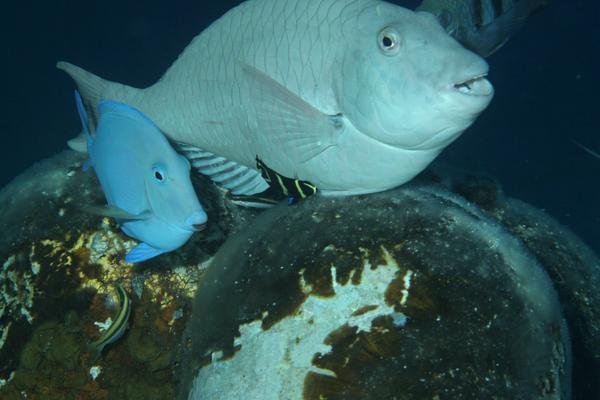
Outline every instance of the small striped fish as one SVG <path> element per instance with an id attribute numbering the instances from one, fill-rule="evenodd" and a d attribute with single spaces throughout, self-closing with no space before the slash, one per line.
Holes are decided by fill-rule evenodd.
<path id="1" fill-rule="evenodd" d="M 430 12 L 435 15 L 448 33 L 468 48 L 485 57 L 491 55 L 506 43 L 511 36 L 523 23 L 526 18 L 542 6 L 546 4 L 547 0 L 424 0 L 417 10 Z"/>
<path id="2" fill-rule="evenodd" d="M 116 288 L 117 295 L 119 303 L 119 310 L 113 322 L 100 338 L 89 345 L 100 354 L 106 346 L 118 340 L 123 335 L 127 328 L 131 310 L 131 301 L 125 289 L 120 284 Z"/>
<path id="3" fill-rule="evenodd" d="M 283 200 L 287 199 L 288 204 L 293 204 L 300 200 L 315 194 L 317 191 L 317 187 L 308 181 L 286 177 L 278 173 L 269 167 L 257 156 L 256 159 L 256 166 L 262 177 L 269 185 L 268 189 L 255 195 L 235 195 L 228 192 L 228 198 L 236 204 L 261 208 L 267 208 L 277 204 Z"/>

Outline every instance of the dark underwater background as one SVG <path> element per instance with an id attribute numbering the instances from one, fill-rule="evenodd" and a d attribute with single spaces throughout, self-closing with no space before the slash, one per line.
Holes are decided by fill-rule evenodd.
<path id="1" fill-rule="evenodd" d="M 544 210 L 580 235 L 596 252 L 600 254 L 600 161 L 574 145 L 571 138 L 600 153 L 600 2 L 593 0 L 551 0 L 549 6 L 531 18 L 522 30 L 503 48 L 490 58 L 490 79 L 496 88 L 496 95 L 490 106 L 470 129 L 444 152 L 435 163 L 452 165 L 475 173 L 486 173 L 498 179 L 507 195 L 518 198 Z M 118 1 L 88 1 L 57 1 L 5 2 L 2 7 L 3 20 L 2 101 L 0 124 L 0 188 L 37 160 L 46 158 L 66 148 L 66 140 L 78 134 L 80 127 L 73 100 L 74 84 L 66 74 L 54 68 L 57 60 L 66 60 L 108 79 L 139 87 L 148 86 L 158 79 L 195 35 L 239 1 Z M 397 4 L 413 8 L 421 2 L 396 0 Z"/>

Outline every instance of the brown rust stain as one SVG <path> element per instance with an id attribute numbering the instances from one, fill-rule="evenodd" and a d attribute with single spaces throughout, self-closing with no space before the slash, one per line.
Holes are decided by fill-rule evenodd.
<path id="1" fill-rule="evenodd" d="M 394 306 L 397 311 L 399 309 L 401 300 L 403 296 L 403 292 L 402 292 L 405 288 L 403 277 L 398 276 L 398 272 L 397 275 L 388 286 L 384 294 L 385 302 L 390 306 Z"/>
<path id="2" fill-rule="evenodd" d="M 359 316 L 365 314 L 378 308 L 378 306 L 376 305 L 367 305 L 356 310 L 350 315 L 354 317 Z"/>

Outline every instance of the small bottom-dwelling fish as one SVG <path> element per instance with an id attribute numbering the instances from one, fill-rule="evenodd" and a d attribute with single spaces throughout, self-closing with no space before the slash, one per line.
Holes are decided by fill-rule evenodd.
<path id="1" fill-rule="evenodd" d="M 84 168 L 93 167 L 100 182 L 107 201 L 108 207 L 87 207 L 87 211 L 115 218 L 125 234 L 142 242 L 126 255 L 125 260 L 130 263 L 140 262 L 176 249 L 183 245 L 195 231 L 203 230 L 207 221 L 207 216 L 199 202 L 190 179 L 190 163 L 173 149 L 164 135 L 149 118 L 129 105 L 113 101 L 102 101 L 96 106 L 98 110 L 98 120 L 93 139 L 90 130 L 90 122 L 78 92 L 75 92 L 75 98 L 87 143 L 89 158 Z"/>
<path id="2" fill-rule="evenodd" d="M 125 332 L 128 326 L 128 322 L 131 312 L 131 301 L 124 288 L 119 284 L 116 289 L 119 307 L 118 312 L 112 323 L 99 339 L 90 344 L 91 349 L 100 355 L 106 346 L 118 340 Z"/>
<path id="3" fill-rule="evenodd" d="M 509 39 L 522 25 L 526 18 L 549 1 L 545 0 L 424 0 L 416 11 L 424 11 L 434 14 L 449 34 L 466 47 L 484 57 L 488 57 L 504 45 Z"/>

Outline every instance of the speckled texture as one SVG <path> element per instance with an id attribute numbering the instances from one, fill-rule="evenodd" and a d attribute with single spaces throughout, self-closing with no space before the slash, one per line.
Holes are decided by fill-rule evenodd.
<path id="1" fill-rule="evenodd" d="M 567 399 L 570 388 L 570 342 L 558 300 L 548 276 L 528 249 L 505 229 L 462 198 L 439 188 L 414 185 L 390 192 L 343 199 L 310 199 L 293 208 L 274 209 L 260 216 L 247 231 L 229 239 L 213 259 L 197 293 L 193 316 L 186 332 L 188 370 L 201 369 L 190 399 L 222 398 L 242 392 L 246 374 L 256 383 L 251 398 L 299 398 L 291 393 L 300 393 L 307 399 L 459 398 L 538 399 Z M 395 324 L 388 312 L 372 312 L 363 331 L 351 323 L 352 313 L 373 303 L 355 304 L 350 293 L 373 284 L 364 269 L 389 268 L 389 264 L 398 265 L 398 275 L 375 292 L 379 299 L 406 317 L 405 324 Z M 315 296 L 339 305 L 335 307 L 321 307 L 320 318 L 301 318 Z M 313 342 L 311 367 L 294 358 L 296 347 Z M 335 323 L 324 336 L 322 320 Z M 289 387 L 291 374 L 300 387 Z M 259 377 L 253 373 L 255 364 L 261 366 Z M 405 274 L 410 270 L 413 274 L 408 281 Z"/>
<path id="2" fill-rule="evenodd" d="M 236 354 L 220 362 L 220 353 L 211 354 L 214 361 L 201 370 L 194 384 L 202 398 L 242 398 L 261 399 L 302 398 L 304 374 L 307 370 L 321 376 L 329 376 L 333 371 L 313 364 L 312 360 L 316 350 L 326 354 L 332 347 L 326 340 L 332 332 L 339 329 L 341 321 L 347 321 L 348 326 L 359 332 L 370 332 L 372 319 L 383 317 L 388 318 L 402 325 L 406 318 L 402 313 L 394 310 L 394 304 L 387 304 L 382 294 L 398 274 L 411 274 L 411 270 L 403 272 L 390 257 L 386 264 L 376 268 L 362 267 L 361 284 L 338 284 L 337 269 L 331 268 L 331 296 L 311 296 L 315 287 L 304 280 L 301 270 L 300 290 L 308 297 L 293 314 L 265 329 L 263 323 L 267 317 L 240 326 L 240 337 L 235 340 Z M 232 375 L 236 377 L 237 385 L 230 385 Z M 240 371 L 239 365 L 253 366 Z M 336 249 L 327 249 L 326 252 L 337 253 Z"/>
<path id="3" fill-rule="evenodd" d="M 599 332 L 598 258 L 575 235 L 539 210 L 505 196 L 494 178 L 435 171 L 426 172 L 412 184 L 392 192 L 346 199 L 313 198 L 292 207 L 281 207 L 258 216 L 256 211 L 239 208 L 224 201 L 220 191 L 201 177 L 193 180 L 209 216 L 209 230 L 195 236 L 181 250 L 134 267 L 123 262 L 125 251 L 134 245 L 112 221 L 81 213 L 78 206 L 103 202 L 94 174 L 81 172 L 82 156 L 69 151 L 37 164 L 0 191 L 0 339 L 0 399 L 155 399 L 174 398 L 178 381 L 184 398 L 199 367 L 217 394 L 244 380 L 244 374 L 224 371 L 244 370 L 244 362 L 264 367 L 251 383 L 273 384 L 294 369 L 302 375 L 291 378 L 304 398 L 350 399 L 355 398 L 554 398 L 569 385 L 569 346 L 553 291 L 544 270 L 553 282 L 573 339 L 573 391 L 577 400 L 600 397 Z M 99 355 L 87 346 L 101 334 L 94 324 L 116 315 L 113 293 L 115 284 L 122 284 L 132 300 L 133 310 L 126 334 Z M 195 295 L 195 317 L 188 323 Z M 90 368 L 100 372 L 93 380 Z"/>
<path id="4" fill-rule="evenodd" d="M 429 172 L 428 180 L 436 180 L 488 212 L 491 217 L 496 219 L 505 226 L 507 230 L 520 239 L 538 259 L 553 281 L 561 302 L 573 341 L 573 398 L 580 399 L 600 398 L 600 290 L 600 258 L 569 229 L 544 212 L 516 199 L 506 197 L 498 183 L 492 177 L 476 176 L 458 171 L 450 174 L 446 171 Z"/>

